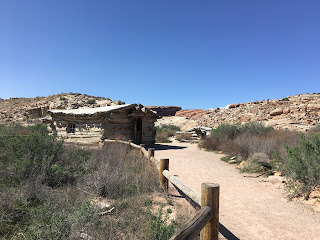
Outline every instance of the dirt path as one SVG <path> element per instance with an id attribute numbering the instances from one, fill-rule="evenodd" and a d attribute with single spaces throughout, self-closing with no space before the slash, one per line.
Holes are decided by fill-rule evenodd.
<path id="1" fill-rule="evenodd" d="M 156 159 L 165 158 L 170 158 L 170 171 L 194 189 L 200 192 L 202 182 L 214 182 L 220 184 L 220 222 L 239 239 L 273 239 L 282 240 L 307 239 L 320 240 L 320 213 L 312 210 L 309 206 L 296 202 L 288 202 L 285 198 L 285 193 L 281 184 L 276 186 L 266 181 L 266 178 L 246 178 L 232 165 L 227 164 L 220 160 L 221 155 L 210 152 L 199 150 L 196 144 L 174 142 L 169 144 L 169 149 L 163 150 L 156 150 L 155 155 Z"/>

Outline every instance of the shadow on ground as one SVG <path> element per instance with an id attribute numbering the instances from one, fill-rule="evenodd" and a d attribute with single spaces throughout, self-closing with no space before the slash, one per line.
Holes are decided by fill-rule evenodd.
<path id="1" fill-rule="evenodd" d="M 155 144 L 154 146 L 155 150 L 166 150 L 179 149 L 183 149 L 188 147 L 176 146 L 169 145 L 163 144 Z"/>

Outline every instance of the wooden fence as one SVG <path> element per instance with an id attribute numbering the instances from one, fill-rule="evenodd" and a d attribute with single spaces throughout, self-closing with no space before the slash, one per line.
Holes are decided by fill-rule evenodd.
<path id="1" fill-rule="evenodd" d="M 176 177 L 169 171 L 169 159 L 161 159 L 159 160 L 154 157 L 154 148 L 150 148 L 146 150 L 143 144 L 139 145 L 129 142 L 118 140 L 105 140 L 105 142 L 118 142 L 130 145 L 135 148 L 139 149 L 141 155 L 143 155 L 156 166 L 159 172 L 159 178 L 160 186 L 163 191 L 167 191 L 169 182 L 170 182 L 194 202 L 201 206 L 201 210 L 191 219 L 186 223 L 182 230 L 175 234 L 170 240 L 179 240 L 194 239 L 200 234 L 200 240 L 217 240 L 219 231 L 219 194 L 220 188 L 218 184 L 212 183 L 202 183 L 201 188 L 201 195 Z"/>

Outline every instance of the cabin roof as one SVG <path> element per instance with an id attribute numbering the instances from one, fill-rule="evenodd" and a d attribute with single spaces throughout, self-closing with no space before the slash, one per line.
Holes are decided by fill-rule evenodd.
<path id="1" fill-rule="evenodd" d="M 128 108 L 133 108 L 137 106 L 137 104 L 127 104 L 123 105 L 109 106 L 93 108 L 79 109 L 75 109 L 65 110 L 59 109 L 53 110 L 55 109 L 49 110 L 47 111 L 50 113 L 57 114 L 76 115 L 94 115 L 100 113 L 106 113 Z"/>

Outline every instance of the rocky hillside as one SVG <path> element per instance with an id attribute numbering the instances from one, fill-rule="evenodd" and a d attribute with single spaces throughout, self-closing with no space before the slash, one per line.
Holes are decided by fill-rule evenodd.
<path id="1" fill-rule="evenodd" d="M 0 124 L 12 124 L 16 123 L 31 124 L 35 123 L 40 122 L 40 118 L 46 115 L 46 110 L 51 109 L 68 109 L 89 108 L 106 106 L 124 104 L 124 102 L 119 101 L 115 101 L 107 98 L 90 96 L 85 94 L 75 93 L 61 93 L 63 94 L 52 95 L 47 97 L 25 98 L 12 98 L 4 100 L 0 98 Z"/>
<path id="2" fill-rule="evenodd" d="M 239 104 L 234 104 L 228 109 L 218 109 L 208 110 L 209 112 L 197 118 L 196 120 L 199 126 L 212 127 L 214 128 L 223 123 L 234 124 L 238 124 L 257 121 L 262 122 L 266 125 L 280 129 L 284 129 L 304 131 L 313 127 L 316 125 L 320 124 L 320 94 L 304 94 L 292 96 L 277 100 L 272 100 L 251 102 Z"/>

